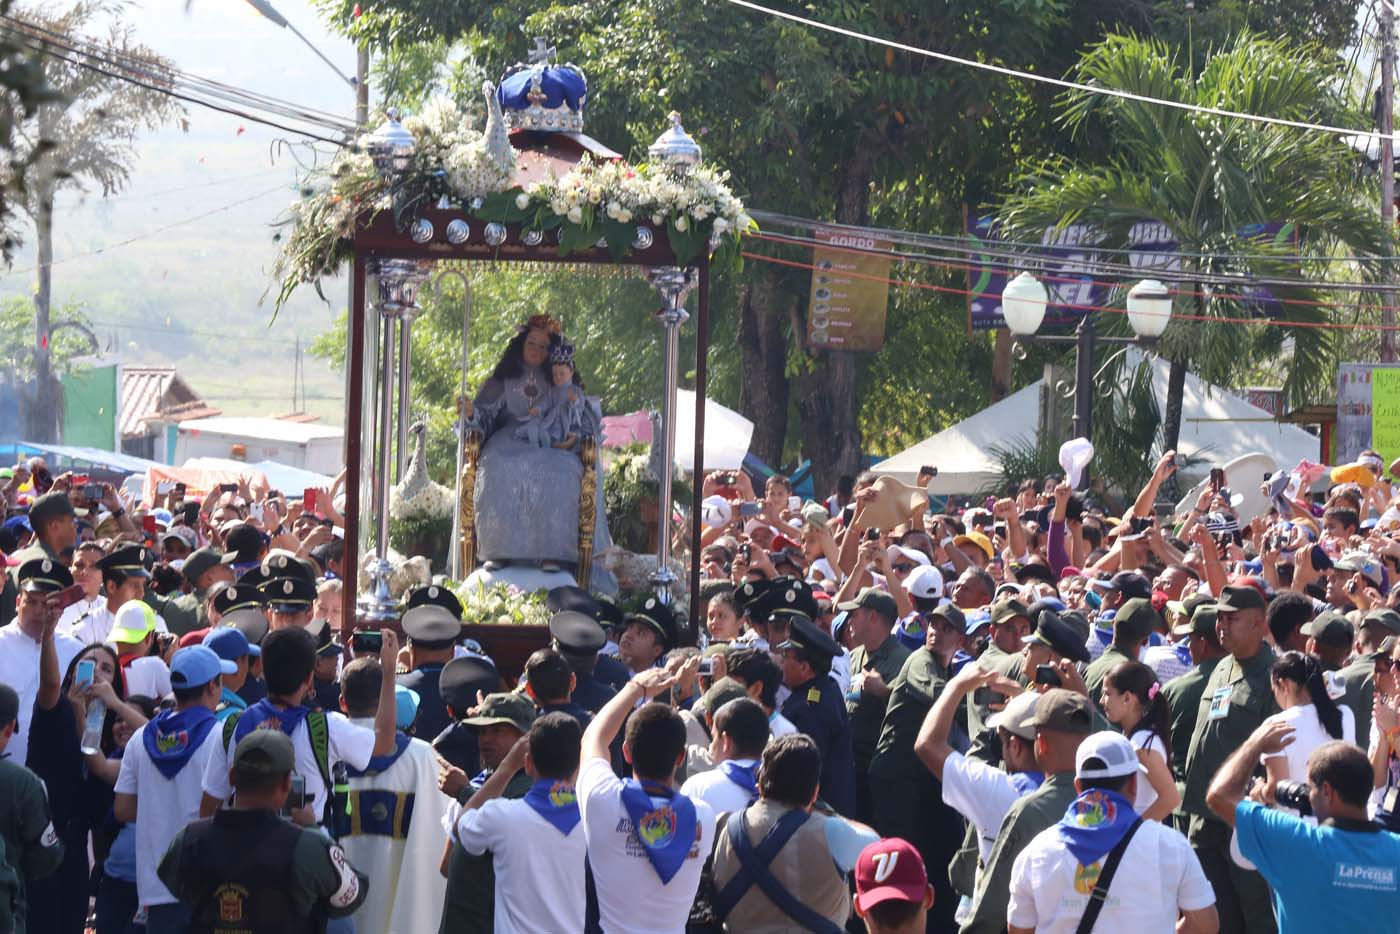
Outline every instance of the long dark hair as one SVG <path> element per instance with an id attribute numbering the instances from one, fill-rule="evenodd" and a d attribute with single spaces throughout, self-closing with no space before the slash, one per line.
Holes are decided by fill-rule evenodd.
<path id="1" fill-rule="evenodd" d="M 509 341 L 490 377 L 491 380 L 504 380 L 521 376 L 524 372 L 523 347 L 530 330 L 527 326 L 518 330 L 514 337 Z"/>
<path id="2" fill-rule="evenodd" d="M 1271 678 L 1278 680 L 1287 680 L 1307 688 L 1311 701 L 1315 707 L 1320 722 L 1329 735 L 1338 740 L 1343 739 L 1343 721 L 1341 712 L 1336 703 L 1327 692 L 1325 675 L 1320 663 L 1313 657 L 1297 651 L 1287 651 L 1271 667 Z"/>
<path id="3" fill-rule="evenodd" d="M 1105 680 L 1117 691 L 1134 695 L 1139 701 L 1143 712 L 1139 722 L 1130 726 L 1124 725 L 1123 733 L 1130 738 L 1134 733 L 1145 729 L 1161 740 L 1164 748 L 1164 757 L 1170 770 L 1172 763 L 1171 724 L 1170 708 L 1163 694 L 1155 672 L 1148 666 L 1136 661 L 1127 661 L 1119 664 L 1108 673 Z"/>
<path id="4" fill-rule="evenodd" d="M 60 703 L 68 703 L 68 695 L 71 690 L 77 664 L 95 650 L 99 650 L 110 658 L 114 669 L 113 688 L 118 699 L 126 701 L 125 676 L 118 656 L 114 649 L 103 643 L 93 643 L 86 646 L 71 660 L 61 683 Z M 102 737 L 102 748 L 104 753 L 109 753 L 117 747 L 111 731 L 117 715 L 115 711 L 108 709 L 105 716 Z M 78 723 L 76 727 L 80 735 L 84 728 L 84 724 Z"/>

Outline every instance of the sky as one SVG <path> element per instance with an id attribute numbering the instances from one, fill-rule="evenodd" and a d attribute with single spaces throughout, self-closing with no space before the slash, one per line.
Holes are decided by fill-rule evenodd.
<path id="1" fill-rule="evenodd" d="M 66 191 L 57 202 L 53 278 L 55 303 L 80 302 L 107 350 L 131 364 L 174 364 L 197 391 L 230 414 L 278 414 L 291 411 L 297 338 L 304 344 L 332 325 L 334 311 L 307 287 L 274 319 L 271 294 L 264 297 L 275 252 L 273 221 L 296 197 L 297 160 L 314 158 L 303 146 L 293 153 L 276 141 L 298 138 L 241 118 L 190 105 L 187 132 L 170 125 L 140 138 L 129 186 L 112 199 Z M 294 35 L 261 17 L 242 0 L 147 1 L 129 6 L 122 15 L 137 39 L 184 71 L 352 119 L 354 91 Z M 355 51 L 349 41 L 329 34 L 303 0 L 273 0 L 278 10 L 347 74 L 354 74 Z M 321 361 L 308 361 L 305 371 L 307 409 L 339 423 L 344 378 Z M 34 286 L 32 233 L 24 229 L 25 243 L 8 272 L 0 273 L 0 296 L 29 296 Z M 344 305 L 344 283 L 327 283 L 324 291 L 339 311 Z"/>

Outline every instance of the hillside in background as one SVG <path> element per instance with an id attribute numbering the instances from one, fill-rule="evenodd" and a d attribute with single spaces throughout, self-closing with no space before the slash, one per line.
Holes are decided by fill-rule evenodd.
<path id="1" fill-rule="evenodd" d="M 313 338 L 328 328 L 345 303 L 345 281 L 327 282 L 324 292 L 335 308 L 304 288 L 274 317 L 275 288 L 264 301 L 276 248 L 273 223 L 296 196 L 297 162 L 317 157 L 308 147 L 277 145 L 297 138 L 243 118 L 190 107 L 188 133 L 168 127 L 142 140 L 129 189 L 110 199 L 67 192 L 60 198 L 56 218 L 53 277 L 55 307 L 77 302 L 91 320 L 103 346 L 132 365 L 173 365 L 207 401 L 233 415 L 276 415 L 292 411 L 297 338 L 302 339 L 306 409 L 337 425 L 343 418 L 343 374 L 303 353 Z M 187 71 L 338 113 L 352 112 L 352 93 L 310 50 L 242 5 L 195 1 L 162 0 L 131 9 L 130 18 L 140 39 Z M 322 49 L 352 72 L 354 63 L 349 43 L 324 35 L 309 6 L 293 0 L 278 0 L 277 7 Z M 0 271 L 0 296 L 31 296 L 35 280 L 32 229 L 21 230 L 25 240 L 8 271 Z"/>

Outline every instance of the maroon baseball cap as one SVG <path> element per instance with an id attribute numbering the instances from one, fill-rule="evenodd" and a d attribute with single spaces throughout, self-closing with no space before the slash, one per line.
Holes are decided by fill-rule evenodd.
<path id="1" fill-rule="evenodd" d="M 906 840 L 899 838 L 885 838 L 870 844 L 861 852 L 856 867 L 856 906 L 863 912 L 882 902 L 894 899 L 922 904 L 928 890 L 929 883 L 924 864 L 918 851 Z"/>

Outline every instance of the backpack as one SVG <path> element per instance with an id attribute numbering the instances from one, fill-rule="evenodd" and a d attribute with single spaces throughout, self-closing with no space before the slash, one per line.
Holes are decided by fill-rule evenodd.
<path id="1" fill-rule="evenodd" d="M 327 716 L 323 710 L 309 710 L 305 719 L 312 752 L 327 794 L 327 813 L 332 809 L 336 785 L 333 781 L 329 764 L 329 736 Z M 223 723 L 222 741 L 226 750 L 233 737 L 237 723 L 244 711 L 240 711 L 230 715 Z M 331 814 L 322 814 L 322 821 L 326 826 L 330 826 Z"/>

